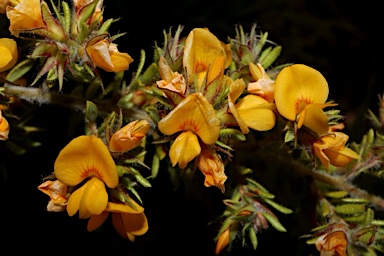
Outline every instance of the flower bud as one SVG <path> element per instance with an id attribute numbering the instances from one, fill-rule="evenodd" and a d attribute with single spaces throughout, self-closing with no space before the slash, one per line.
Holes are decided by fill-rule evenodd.
<path id="1" fill-rule="evenodd" d="M 140 121 L 136 120 L 136 121 L 131 122 L 119 130 L 114 133 L 110 139 L 109 143 L 109 147 L 110 151 L 115 152 L 125 152 L 135 148 L 139 146 L 143 137 L 145 137 L 150 127 L 149 122 L 145 120 Z"/>

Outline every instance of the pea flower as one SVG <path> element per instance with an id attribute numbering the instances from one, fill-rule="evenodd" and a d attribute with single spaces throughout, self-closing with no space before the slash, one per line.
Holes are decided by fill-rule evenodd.
<path id="1" fill-rule="evenodd" d="M 120 203 L 116 203 L 108 202 L 107 206 L 103 212 L 99 215 L 92 215 L 89 219 L 87 227 L 88 231 L 91 232 L 95 230 L 101 226 L 105 221 L 111 212 L 112 218 L 112 222 L 115 229 L 122 237 L 128 239 L 133 242 L 136 236 L 142 235 L 146 233 L 148 229 L 148 221 L 144 212 L 144 208 L 132 200 L 131 199 L 131 203 L 135 206 L 135 209 L 129 205 Z"/>
<path id="2" fill-rule="evenodd" d="M 40 0 L 21 0 L 19 4 L 14 7 L 10 6 L 7 7 L 6 12 L 7 16 L 10 21 L 10 25 L 9 30 L 13 35 L 18 36 L 20 32 L 26 32 L 45 27 L 46 26 L 42 18 L 41 5 Z"/>
<path id="3" fill-rule="evenodd" d="M 207 149 L 203 149 L 200 155 L 198 163 L 198 167 L 205 176 L 204 186 L 209 187 L 213 185 L 219 188 L 223 193 L 225 189 L 224 182 L 228 179 L 224 172 L 224 164 L 219 154 L 212 150 Z"/>
<path id="4" fill-rule="evenodd" d="M 102 21 L 102 14 L 103 0 L 98 0 L 95 10 L 90 20 L 90 24 L 92 24 L 97 21 L 101 23 Z M 92 3 L 97 0 L 73 0 L 73 3 L 75 7 L 76 13 L 80 13 L 81 10 L 88 5 Z"/>
<path id="5" fill-rule="evenodd" d="M 299 130 L 303 125 L 320 135 L 324 134 L 328 132 L 328 119 L 322 108 L 338 105 L 331 103 L 325 103 L 329 92 L 328 83 L 320 72 L 312 68 L 302 64 L 297 64 L 283 68 L 277 76 L 275 84 L 275 90 L 274 94 L 276 107 L 278 111 L 281 115 L 289 120 L 297 122 Z"/>
<path id="6" fill-rule="evenodd" d="M 349 136 L 341 132 L 335 132 L 332 134 L 321 137 L 321 141 L 317 141 L 313 143 L 314 152 L 318 156 L 326 171 L 328 171 L 329 165 L 330 164 L 337 167 L 346 167 L 352 160 L 356 159 L 360 159 L 359 155 L 355 152 L 349 148 L 345 147 L 345 145 L 349 137 Z"/>
<path id="7" fill-rule="evenodd" d="M 186 90 L 186 84 L 185 80 L 183 76 L 177 72 L 173 72 L 172 70 L 167 63 L 165 58 L 164 57 L 160 57 L 159 64 L 159 73 L 162 80 L 156 82 L 157 86 L 161 89 L 166 89 L 179 94 L 184 95 Z"/>
<path id="8" fill-rule="evenodd" d="M 0 109 L 0 140 L 2 140 L 4 141 L 8 139 L 8 137 L 10 129 L 8 121 L 2 116 L 2 112 Z"/>
<path id="9" fill-rule="evenodd" d="M 196 76 L 198 80 L 198 87 L 200 88 L 203 83 L 204 79 L 206 79 L 206 85 L 210 84 L 213 80 L 217 79 L 221 80 L 224 75 L 224 71 L 225 67 L 228 67 L 232 59 L 231 51 L 228 46 L 219 41 L 216 36 L 211 33 L 207 28 L 196 28 L 191 31 L 186 39 L 184 47 L 183 66 L 187 73 L 187 82 L 192 85 Z"/>
<path id="10" fill-rule="evenodd" d="M 12 68 L 16 63 L 18 59 L 18 51 L 16 42 L 12 39 L 4 38 L 0 38 L 0 57 L 1 55 L 0 62 L 0 72 L 6 71 Z"/>
<path id="11" fill-rule="evenodd" d="M 54 172 L 56 179 L 68 186 L 74 186 L 78 185 L 87 178 L 89 178 L 84 184 L 70 195 L 67 205 L 67 212 L 69 216 L 73 216 L 79 210 L 79 218 L 87 218 L 93 215 L 98 215 L 104 211 L 108 202 L 108 194 L 105 187 L 106 184 L 109 188 L 115 188 L 118 184 L 118 176 L 115 163 L 108 149 L 101 139 L 95 136 L 86 136 L 82 135 L 74 139 L 65 146 L 60 152 L 54 164 Z"/>
<path id="12" fill-rule="evenodd" d="M 322 236 L 318 238 L 318 239 L 315 243 L 315 245 L 321 256 L 346 256 L 347 254 L 347 237 L 344 231 L 336 231 L 329 234 L 325 234 Z"/>
<path id="13" fill-rule="evenodd" d="M 111 137 L 109 143 L 109 147 L 110 151 L 115 152 L 126 152 L 139 146 L 142 140 L 146 135 L 150 128 L 150 123 L 146 120 L 142 120 L 140 121 L 136 120 L 126 125 L 122 128 L 115 132 Z"/>
<path id="14" fill-rule="evenodd" d="M 207 146 L 215 143 L 219 136 L 220 128 L 220 122 L 216 115 L 213 107 L 207 100 L 202 93 L 194 93 L 189 95 L 166 116 L 158 122 L 158 127 L 161 132 L 166 135 L 170 135 L 181 132 L 174 141 L 170 149 L 169 155 L 173 166 L 174 166 L 178 163 L 179 167 L 183 169 L 193 159 L 202 152 L 199 142 L 199 137 Z"/>
<path id="15" fill-rule="evenodd" d="M 110 43 L 107 39 L 97 41 L 95 44 L 92 39 L 90 41 L 91 43 L 86 47 L 86 51 L 93 62 L 95 66 L 99 67 L 108 72 L 120 72 L 129 69 L 129 64 L 133 62 L 133 60 L 130 55 L 126 53 L 122 53 L 118 51 L 116 44 Z"/>
<path id="16" fill-rule="evenodd" d="M 265 99 L 259 96 L 255 95 L 247 95 L 241 99 L 235 104 L 236 99 L 241 95 L 245 87 L 244 81 L 241 79 L 233 81 L 230 85 L 230 92 L 228 96 L 229 109 L 232 114 L 235 118 L 243 134 L 247 134 L 249 132 L 249 128 L 259 131 L 264 131 L 272 129 L 274 127 L 276 119 L 275 115 L 272 111 L 275 109 L 275 105 L 266 101 Z"/>
<path id="17" fill-rule="evenodd" d="M 257 63 L 257 64 L 250 62 L 249 64 L 249 68 L 252 76 L 255 81 L 256 82 L 250 82 L 248 85 L 247 89 L 249 93 L 257 95 L 265 99 L 267 102 L 272 103 L 274 102 L 274 87 L 275 81 L 270 78 L 264 69 L 261 64 Z"/>
<path id="18" fill-rule="evenodd" d="M 68 198 L 67 200 L 67 192 L 68 186 L 58 180 L 53 180 L 55 181 L 48 180 L 38 186 L 38 189 L 49 196 L 50 196 L 50 200 L 47 206 L 47 211 L 52 212 L 60 212 L 65 210 Z"/>

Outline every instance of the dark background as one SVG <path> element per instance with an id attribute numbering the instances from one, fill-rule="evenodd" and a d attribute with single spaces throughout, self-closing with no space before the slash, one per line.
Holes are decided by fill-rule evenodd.
<path id="1" fill-rule="evenodd" d="M 128 52 L 136 62 L 131 64 L 130 71 L 135 70 L 138 63 L 140 50 L 144 49 L 150 59 L 155 40 L 161 45 L 163 40 L 163 29 L 176 28 L 179 24 L 184 25 L 183 33 L 185 37 L 194 27 L 206 27 L 225 43 L 228 36 L 235 38 L 235 24 L 241 24 L 246 32 L 250 30 L 253 23 L 257 23 L 259 32 L 269 32 L 269 39 L 283 46 L 283 51 L 275 64 L 292 63 L 303 63 L 320 71 L 329 83 L 331 99 L 338 103 L 347 124 L 345 131 L 351 139 L 359 141 L 369 125 L 364 116 L 368 107 L 377 112 L 379 94 L 383 93 L 381 70 L 382 66 L 382 41 L 378 39 L 382 31 L 378 1 L 369 0 L 364 2 L 335 0 L 315 1 L 294 0 L 212 1 L 131 1 L 105 0 L 105 18 L 123 18 L 112 26 L 109 33 L 128 32 L 116 41 L 121 52 Z M 47 196 L 37 190 L 42 177 L 53 171 L 53 164 L 58 153 L 71 139 L 83 133 L 82 113 L 55 106 L 41 105 L 28 123 L 44 128 L 45 132 L 30 135 L 43 144 L 22 156 L 14 156 L 2 151 L 0 158 L 2 169 L 0 219 L 0 248 L 7 248 L 15 252 L 34 252 L 48 254 L 59 252 L 73 253 L 82 251 L 97 252 L 107 249 L 111 253 L 124 253 L 131 255 L 214 255 L 214 239 L 220 223 L 206 225 L 223 212 L 222 198 L 218 188 L 204 188 L 201 173 L 196 173 L 195 192 L 187 196 L 183 188 L 173 192 L 166 169 L 160 170 L 159 177 L 153 183 L 153 188 L 141 191 L 150 227 L 148 233 L 131 243 L 120 238 L 114 231 L 110 223 L 94 233 L 86 232 L 86 221 L 68 217 L 65 213 L 46 213 Z M 289 231 L 284 235 L 271 229 L 259 234 L 259 247 L 255 253 L 249 246 L 240 250 L 240 240 L 231 255 L 267 255 L 285 253 L 291 255 L 317 255 L 314 246 L 308 246 L 297 237 L 309 233 L 307 221 L 283 216 L 282 221 Z M 291 191 L 271 190 L 276 196 L 294 193 L 293 189 L 307 190 L 304 180 L 297 180 L 290 187 Z M 75 128 L 68 130 L 68 123 Z"/>

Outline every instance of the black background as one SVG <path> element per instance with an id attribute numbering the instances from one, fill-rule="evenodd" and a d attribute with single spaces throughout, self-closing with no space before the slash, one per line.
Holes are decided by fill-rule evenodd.
<path id="1" fill-rule="evenodd" d="M 130 70 L 135 70 L 141 49 L 145 50 L 150 59 L 155 40 L 161 45 L 163 38 L 163 29 L 176 28 L 179 24 L 184 25 L 183 35 L 187 35 L 194 27 L 206 27 L 225 43 L 227 36 L 235 37 L 235 24 L 242 24 L 245 31 L 249 31 L 253 23 L 257 23 L 259 31 L 269 32 L 269 39 L 283 46 L 283 50 L 276 64 L 289 62 L 306 64 L 320 71 L 328 81 L 330 89 L 329 98 L 338 103 L 347 124 L 345 131 L 352 140 L 360 140 L 369 125 L 364 118 L 368 106 L 376 113 L 378 105 L 377 95 L 383 93 L 382 68 L 382 42 L 380 38 L 382 32 L 380 10 L 377 1 L 368 0 L 363 2 L 335 0 L 315 1 L 293 0 L 248 1 L 244 0 L 234 1 L 136 1 L 105 0 L 105 19 L 121 17 L 110 29 L 111 34 L 123 32 L 128 33 L 116 41 L 121 52 L 128 52 L 136 62 L 131 64 Z M 1 184 L 0 248 L 21 252 L 49 254 L 59 252 L 100 252 L 107 249 L 110 253 L 137 255 L 214 255 L 214 238 L 219 227 L 218 223 L 207 226 L 209 222 L 223 212 L 221 192 L 216 188 L 204 188 L 201 173 L 196 173 L 195 192 L 187 197 L 183 188 L 173 192 L 166 169 L 160 170 L 159 177 L 153 183 L 153 188 L 140 191 L 149 221 L 150 228 L 147 234 L 138 238 L 134 243 L 121 239 L 110 224 L 92 233 L 86 232 L 86 220 L 79 220 L 77 216 L 69 217 L 64 213 L 49 213 L 45 210 L 48 197 L 37 190 L 42 177 L 53 171 L 53 163 L 58 153 L 69 140 L 83 132 L 82 113 L 55 106 L 41 105 L 28 124 L 44 128 L 45 132 L 32 135 L 43 144 L 22 156 L 15 156 L 2 152 L 0 156 L 3 170 Z M 308 227 L 299 220 L 282 217 L 282 222 L 291 232 L 282 234 L 270 229 L 259 234 L 259 247 L 255 253 L 249 247 L 241 250 L 239 242 L 230 255 L 267 255 L 284 253 L 290 255 L 317 255 L 314 246 L 308 246 L 298 237 L 309 232 Z M 67 130 L 69 121 L 74 128 Z M 285 192 L 271 191 L 277 195 Z"/>

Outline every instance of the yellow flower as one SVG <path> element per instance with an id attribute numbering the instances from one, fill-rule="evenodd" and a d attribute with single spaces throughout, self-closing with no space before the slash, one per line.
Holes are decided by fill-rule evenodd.
<path id="1" fill-rule="evenodd" d="M 206 85 L 210 84 L 213 80 L 217 79 L 221 80 L 224 75 L 224 71 L 225 67 L 228 67 L 231 61 L 232 55 L 228 45 L 226 45 L 217 39 L 217 37 L 211 33 L 207 28 L 195 28 L 190 33 L 185 41 L 183 61 L 183 66 L 187 73 L 187 80 L 189 84 L 193 84 L 195 77 L 197 77 L 199 88 L 203 83 L 204 79 L 206 79 Z"/>
<path id="2" fill-rule="evenodd" d="M 97 21 L 102 22 L 102 14 L 103 0 L 98 0 L 95 10 L 91 18 L 90 24 L 91 24 Z M 96 0 L 73 0 L 73 5 L 74 3 L 76 13 L 78 13 L 86 6 L 94 2 Z"/>
<path id="3" fill-rule="evenodd" d="M 0 0 L 0 14 L 5 14 L 6 12 L 6 7 L 10 5 L 10 0 Z"/>
<path id="4" fill-rule="evenodd" d="M 338 105 L 337 104 L 325 103 L 329 92 L 328 83 L 320 72 L 312 68 L 302 64 L 295 64 L 281 70 L 276 79 L 274 96 L 277 109 L 280 114 L 287 119 L 298 123 L 298 128 L 301 128 L 303 125 L 320 135 L 328 132 L 328 119 L 322 108 Z"/>
<path id="5" fill-rule="evenodd" d="M 255 95 L 248 95 L 244 97 L 235 104 L 234 103 L 236 100 L 242 93 L 245 87 L 244 81 L 241 79 L 233 81 L 230 85 L 230 92 L 228 96 L 229 108 L 230 111 L 235 118 L 242 132 L 246 135 L 249 131 L 248 127 L 258 131 L 264 131 L 272 129 L 274 127 L 276 119 L 275 115 L 272 111 L 275 109 L 275 105 L 266 101 L 266 100 L 259 96 Z"/>
<path id="6" fill-rule="evenodd" d="M 274 85 L 275 81 L 271 79 L 265 71 L 264 69 L 259 63 L 255 64 L 251 62 L 250 64 L 249 62 L 249 68 L 252 76 L 255 80 L 255 82 L 250 82 L 248 85 L 247 89 L 249 93 L 257 95 L 265 99 L 267 102 L 272 103 L 274 102 Z"/>
<path id="7" fill-rule="evenodd" d="M 195 93 L 189 95 L 166 116 L 158 122 L 158 127 L 161 132 L 166 135 L 171 135 L 178 132 L 182 132 L 173 143 L 169 153 L 172 165 L 174 166 L 178 163 L 180 168 L 185 168 L 188 163 L 200 153 L 201 149 L 198 138 L 199 137 L 205 144 L 210 145 L 216 142 L 219 136 L 220 128 L 220 122 L 216 115 L 213 107 L 201 93 Z"/>
<path id="8" fill-rule="evenodd" d="M 50 200 L 47 206 L 47 211 L 52 212 L 60 212 L 65 210 L 66 209 L 67 199 L 66 194 L 67 196 L 67 190 L 68 186 L 58 180 L 52 181 L 48 180 L 38 186 L 38 189 L 49 196 L 50 196 Z"/>
<path id="9" fill-rule="evenodd" d="M 335 132 L 332 134 L 321 137 L 321 141 L 317 141 L 313 143 L 314 152 L 318 156 L 326 171 L 328 171 L 329 164 L 338 167 L 346 167 L 352 160 L 356 159 L 360 159 L 359 155 L 355 152 L 349 148 L 345 147 L 345 145 L 349 137 L 345 134 L 341 132 Z"/>
<path id="10" fill-rule="evenodd" d="M 115 152 L 125 152 L 135 148 L 139 146 L 142 140 L 146 135 L 150 128 L 150 123 L 146 120 L 142 120 L 140 121 L 136 120 L 131 122 L 119 130 L 114 133 L 111 137 L 109 143 L 109 147 L 110 151 Z"/>
<path id="11" fill-rule="evenodd" d="M 63 183 L 69 186 L 75 186 L 82 182 L 86 178 L 91 177 L 84 184 L 70 195 L 67 206 L 67 212 L 71 217 L 79 210 L 79 218 L 87 218 L 93 215 L 97 215 L 103 212 L 108 202 L 108 195 L 105 187 L 105 183 L 110 188 L 115 188 L 118 184 L 118 176 L 115 163 L 108 149 L 101 139 L 92 135 L 90 136 L 80 136 L 74 139 L 61 150 L 54 164 L 54 173 L 56 178 Z"/>
<path id="12" fill-rule="evenodd" d="M 318 239 L 315 243 L 316 248 L 320 252 L 321 256 L 346 256 L 347 254 L 347 247 L 348 243 L 347 241 L 347 237 L 344 231 L 336 231 L 329 234 L 325 234 L 322 236 L 318 238 Z"/>
<path id="13" fill-rule="evenodd" d="M 148 229 L 148 221 L 144 212 L 144 208 L 137 204 L 135 201 L 131 200 L 132 204 L 135 204 L 136 210 L 130 206 L 126 204 L 108 202 L 107 206 L 103 212 L 99 215 L 92 215 L 88 222 L 87 228 L 90 233 L 100 227 L 108 217 L 110 212 L 112 213 L 112 221 L 115 228 L 118 233 L 124 238 L 128 239 L 133 242 L 135 240 L 135 236 L 139 236 L 145 234 Z"/>
<path id="14" fill-rule="evenodd" d="M 10 129 L 8 121 L 2 116 L 2 112 L 0 109 L 0 140 L 2 140 L 4 141 L 8 139 L 8 137 Z"/>
<path id="15" fill-rule="evenodd" d="M 86 47 L 86 51 L 93 62 L 96 66 L 103 69 L 108 72 L 120 72 L 129 69 L 129 64 L 133 62 L 133 60 L 129 54 L 119 52 L 115 44 L 109 42 L 105 39 L 104 39 L 97 42 Z"/>
<path id="16" fill-rule="evenodd" d="M 10 21 L 10 25 L 9 30 L 13 35 L 18 36 L 20 32 L 25 32 L 40 28 L 45 27 L 45 24 L 42 18 L 41 5 L 40 0 L 21 0 L 19 4 L 14 7 L 8 6 L 6 10 L 7 12 L 7 16 Z"/>
<path id="17" fill-rule="evenodd" d="M 0 72 L 6 71 L 12 68 L 16 63 L 18 59 L 18 51 L 16 42 L 12 39 L 4 38 L 0 38 L 0 57 L 1 55 L 0 62 Z"/>
<path id="18" fill-rule="evenodd" d="M 183 76 L 177 72 L 173 72 L 172 70 L 167 63 L 164 57 L 160 57 L 159 64 L 159 73 L 162 80 L 156 82 L 157 86 L 161 89 L 165 89 L 184 95 L 186 90 L 186 84 L 185 80 Z"/>
<path id="19" fill-rule="evenodd" d="M 224 172 L 224 164 L 219 154 L 214 151 L 212 152 L 207 149 L 203 149 L 199 158 L 198 167 L 205 176 L 204 186 L 209 187 L 213 185 L 219 188 L 223 193 L 225 189 L 224 182 L 228 179 Z"/>
<path id="20" fill-rule="evenodd" d="M 216 255 L 220 254 L 221 251 L 229 244 L 230 232 L 229 228 L 227 229 L 221 233 L 216 243 L 216 247 L 215 252 Z"/>

